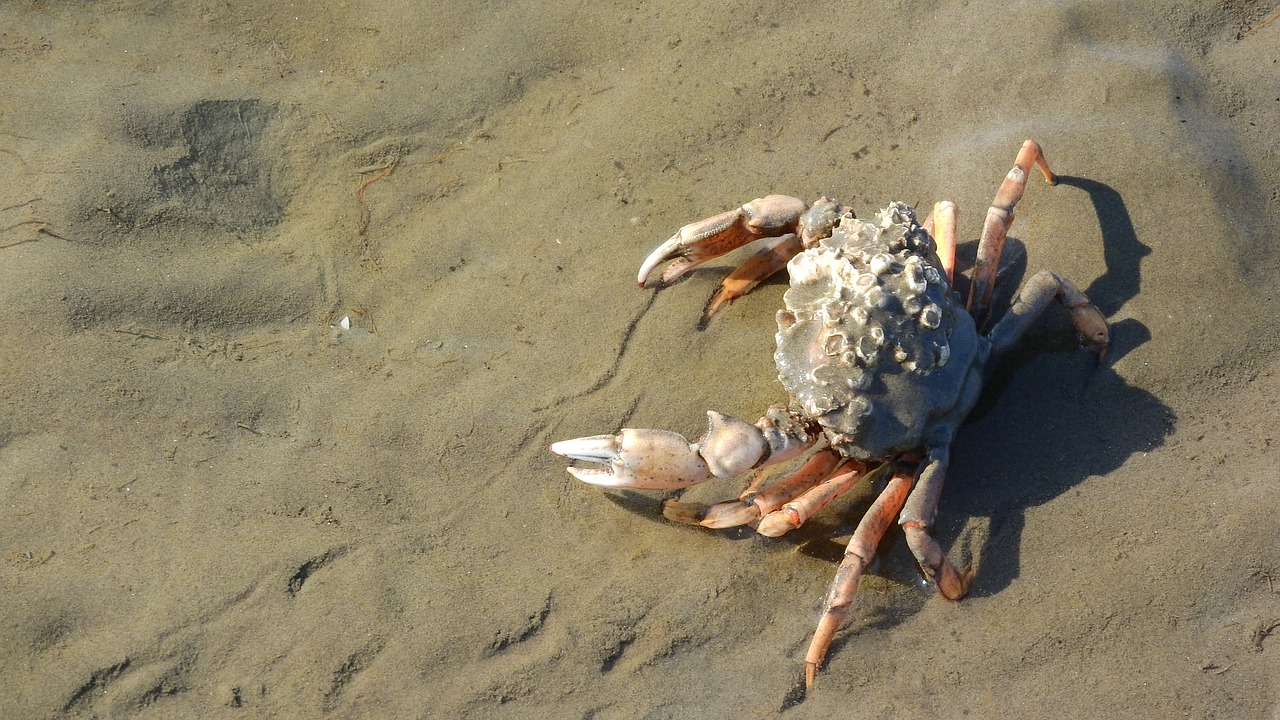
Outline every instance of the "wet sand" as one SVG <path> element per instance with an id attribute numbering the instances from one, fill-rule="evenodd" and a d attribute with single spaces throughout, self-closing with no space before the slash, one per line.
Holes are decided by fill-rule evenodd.
<path id="1" fill-rule="evenodd" d="M 1280 717 L 1280 540 L 1278 262 L 1280 27 L 1267 4 L 945 3 L 941 6 L 857 4 L 479 4 L 440 11 L 402 2 L 288 10 L 275 3 L 112 3 L 73 8 L 10 2 L 0 14 L 0 259 L 0 678 L 0 717 L 346 717 L 603 718 L 838 717 L 1209 718 Z M 1011 234 L 1026 244 L 1029 271 L 1051 268 L 1084 288 L 1114 324 L 1114 354 L 1102 369 L 1072 343 L 1064 316 L 1051 312 L 996 374 L 958 441 L 935 533 L 955 563 L 977 568 L 969 598 L 950 604 L 920 585 L 906 544 L 891 534 L 812 691 L 802 690 L 802 657 L 844 542 L 869 498 L 858 492 L 784 539 L 690 529 L 661 519 L 658 493 L 607 493 L 571 480 L 547 443 L 630 425 L 699 433 L 708 408 L 751 419 L 783 396 L 772 363 L 772 335 L 784 281 L 768 282 L 699 329 L 698 313 L 735 255 L 657 293 L 634 288 L 640 260 L 678 226 L 771 192 L 836 197 L 867 213 L 895 199 L 926 207 L 944 197 L 960 203 L 961 238 L 969 242 L 1023 138 L 1040 140 L 1062 183 L 1030 186 Z M 734 497 L 739 484 L 719 482 L 691 490 L 690 499 Z"/>

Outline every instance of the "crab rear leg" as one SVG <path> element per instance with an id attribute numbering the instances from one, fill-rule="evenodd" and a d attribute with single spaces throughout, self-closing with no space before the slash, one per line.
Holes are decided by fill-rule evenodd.
<path id="1" fill-rule="evenodd" d="M 806 688 L 812 686 L 830 645 L 857 593 L 861 576 L 873 559 L 879 542 L 900 511 L 912 487 L 912 477 L 910 473 L 897 472 L 863 517 L 848 544 L 843 561 L 837 571 L 823 606 L 823 612 L 808 649 L 805 660 L 805 674 Z"/>
<path id="2" fill-rule="evenodd" d="M 915 556 L 927 581 L 935 585 L 942 596 L 949 600 L 956 601 L 966 596 L 973 573 L 971 568 L 962 573 L 951 563 L 928 531 L 934 520 L 949 460 L 949 449 L 944 445 L 930 451 L 925 461 L 918 471 L 916 484 L 905 504 L 899 517 L 908 545 Z"/>
<path id="3" fill-rule="evenodd" d="M 640 268 L 637 279 L 641 288 L 646 287 L 649 275 L 664 262 L 672 261 L 661 274 L 661 284 L 668 284 L 695 266 L 759 239 L 769 237 L 777 238 L 795 232 L 801 215 L 808 209 L 808 205 L 798 198 L 781 195 L 770 195 L 750 201 L 740 207 L 682 227 L 647 257 Z"/>
<path id="4" fill-rule="evenodd" d="M 769 537 L 778 537 L 799 527 L 815 514 L 866 478 L 876 479 L 887 465 L 869 472 L 862 463 L 842 458 L 832 450 L 828 449 L 814 454 L 799 470 L 777 482 L 760 489 L 749 487 L 737 501 L 729 501 L 710 506 L 667 500 L 663 506 L 664 516 L 672 520 L 716 529 L 753 524 L 759 534 Z"/>
<path id="5" fill-rule="evenodd" d="M 990 302 L 1005 238 L 1014 219 L 1014 208 L 1024 193 L 1028 175 L 1033 164 L 1038 167 L 1049 184 L 1056 184 L 1056 178 L 1049 168 L 1040 146 L 1033 140 L 1028 139 L 1023 144 L 1016 158 L 1015 163 L 998 190 L 992 205 L 988 210 L 975 262 L 972 284 L 967 307 L 980 329 L 984 327 L 988 306 Z"/>
<path id="6" fill-rule="evenodd" d="M 849 468 L 830 477 L 820 484 L 806 491 L 798 497 L 764 516 L 757 527 L 757 532 L 768 537 L 778 537 L 799 527 L 811 517 L 839 496 L 850 490 L 865 477 L 875 480 L 889 466 L 885 464 L 869 473 L 863 464 L 851 461 Z"/>
<path id="7" fill-rule="evenodd" d="M 1028 280 L 1023 286 L 1009 311 L 992 329 L 988 336 L 995 354 L 1000 354 L 1012 347 L 1053 300 L 1057 299 L 1068 311 L 1082 343 L 1096 352 L 1100 362 L 1105 359 L 1109 348 L 1109 329 L 1105 318 L 1100 310 L 1070 281 L 1050 271 L 1041 271 Z"/>
<path id="8" fill-rule="evenodd" d="M 941 595 L 953 601 L 963 598 L 973 575 L 972 570 L 958 571 L 928 532 L 936 511 L 948 462 L 949 449 L 944 445 L 931 450 L 923 463 L 914 473 L 897 472 L 864 516 L 850 541 L 843 561 L 837 572 L 824 605 L 823 613 L 806 656 L 806 686 L 812 685 L 832 640 L 856 595 L 861 576 L 874 556 L 877 545 L 890 524 L 897 518 L 904 531 L 908 545 L 917 559 L 927 580 L 936 585 Z"/>

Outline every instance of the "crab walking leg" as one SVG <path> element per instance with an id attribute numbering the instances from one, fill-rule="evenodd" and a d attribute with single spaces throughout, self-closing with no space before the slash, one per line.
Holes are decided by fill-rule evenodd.
<path id="1" fill-rule="evenodd" d="M 961 574 L 946 557 L 937 543 L 928 532 L 928 528 L 932 525 L 941 493 L 949 458 L 949 451 L 946 446 L 932 449 L 918 472 L 917 483 L 907 500 L 899 518 L 899 524 L 903 527 L 908 545 L 917 559 L 927 580 L 936 585 L 940 593 L 949 600 L 960 600 L 966 593 L 973 574 L 972 568 Z"/>
<path id="2" fill-rule="evenodd" d="M 797 528 L 836 498 L 848 491 L 865 477 L 871 482 L 877 481 L 890 467 L 890 463 L 884 463 L 869 473 L 861 463 L 854 463 L 852 469 L 834 475 L 822 483 L 762 518 L 756 529 L 759 534 L 769 537 L 777 537 Z"/>
<path id="3" fill-rule="evenodd" d="M 640 288 L 646 287 L 648 276 L 664 262 L 673 261 L 661 274 L 661 284 L 670 283 L 693 267 L 761 238 L 782 236 L 796 231 L 799 218 L 809 207 L 801 199 L 783 195 L 771 195 L 751 201 L 740 207 L 682 227 L 647 257 L 640 268 L 637 278 Z"/>
<path id="4" fill-rule="evenodd" d="M 956 252 L 956 231 L 958 211 L 956 204 L 948 200 L 937 202 L 929 218 L 934 220 L 934 227 L 928 228 L 935 240 L 937 254 L 944 270 L 949 284 L 954 285 L 954 272 Z"/>
<path id="5" fill-rule="evenodd" d="M 1040 271 L 1024 284 L 1010 310 L 994 327 L 989 334 L 993 353 L 998 355 L 1013 347 L 1034 321 L 1055 298 L 1067 309 L 1082 343 L 1097 352 L 1100 362 L 1105 359 L 1109 345 L 1109 330 L 1105 317 L 1074 284 L 1050 271 Z"/>
<path id="6" fill-rule="evenodd" d="M 806 655 L 805 687 L 811 687 L 832 641 L 857 593 L 861 576 L 873 558 L 877 547 L 884 533 L 897 516 L 911 489 L 912 477 L 910 473 L 897 472 L 863 517 L 848 544 L 843 561 L 837 571 L 823 608 L 823 612 Z"/>
<path id="7" fill-rule="evenodd" d="M 847 460 L 833 450 L 827 449 L 815 455 L 795 473 L 779 482 L 763 488 L 756 493 L 752 501 L 762 517 L 772 512 L 787 502 L 796 499 L 829 477 L 839 468 L 846 467 Z M 858 464 L 861 471 L 865 473 L 865 467 Z"/>
<path id="8" fill-rule="evenodd" d="M 643 489 L 675 489 L 700 483 L 714 478 L 728 478 L 756 468 L 792 459 L 817 442 L 817 426 L 789 412 L 785 406 L 774 404 L 756 424 L 708 410 L 708 429 L 697 441 L 692 443 L 678 433 L 663 430 L 623 428 L 617 435 L 597 435 L 552 443 L 549 449 L 554 453 L 576 460 L 598 464 L 603 467 L 570 467 L 566 470 L 580 481 L 601 486 Z"/>
<path id="9" fill-rule="evenodd" d="M 792 232 L 780 237 L 771 239 L 762 249 L 731 272 L 725 279 L 705 307 L 702 317 L 704 322 L 726 304 L 746 294 L 762 281 L 786 267 L 789 261 L 804 249 L 800 237 Z"/>
<path id="10" fill-rule="evenodd" d="M 1039 167 L 1048 184 L 1056 184 L 1056 178 L 1049 168 L 1039 145 L 1033 139 L 1025 141 L 1015 160 L 1015 164 L 1002 183 L 987 213 L 974 267 L 972 286 L 968 301 L 968 308 L 980 328 L 984 327 L 986 313 L 990 300 L 1005 238 L 1014 218 L 1014 208 L 1024 193 L 1028 174 L 1033 164 Z"/>
<path id="11" fill-rule="evenodd" d="M 748 525 L 758 522 L 761 517 L 813 487 L 828 477 L 845 460 L 833 450 L 826 449 L 816 453 L 797 470 L 780 480 L 762 488 L 754 485 L 748 487 L 737 500 L 718 503 L 710 506 L 667 499 L 663 504 L 663 515 L 671 520 L 716 529 Z"/>

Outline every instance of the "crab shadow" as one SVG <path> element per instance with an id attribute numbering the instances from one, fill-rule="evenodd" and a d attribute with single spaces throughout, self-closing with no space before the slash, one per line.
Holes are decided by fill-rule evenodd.
<path id="1" fill-rule="evenodd" d="M 970 518 L 989 518 L 989 524 L 978 547 L 970 548 L 981 564 L 971 592 L 978 595 L 996 594 L 1020 575 L 1022 538 L 1027 510 L 1053 500 L 1091 477 L 1106 476 L 1134 455 L 1162 446 L 1176 419 L 1171 409 L 1151 393 L 1127 383 L 1112 366 L 1151 337 L 1147 328 L 1134 318 L 1112 322 L 1112 347 L 1109 357 L 1099 365 L 1091 354 L 1078 348 L 1070 322 L 1064 312 L 1046 312 L 1020 344 L 993 368 L 980 403 L 956 437 L 946 491 L 939 509 L 939 539 L 947 545 L 956 540 L 956 529 Z M 1140 292 L 1140 262 L 1151 250 L 1140 242 L 1122 198 L 1114 189 L 1098 181 L 1059 175 L 1058 184 L 1082 190 L 1088 195 L 1101 227 L 1106 271 L 1083 291 L 1109 317 Z M 1017 287 L 1026 268 L 1026 251 L 1014 255 L 1021 264 L 1008 286 Z"/>
<path id="2" fill-rule="evenodd" d="M 1092 477 L 1105 477 L 1133 456 L 1161 446 L 1173 427 L 1174 413 L 1154 395 L 1128 384 L 1108 366 L 1095 368 L 1093 357 L 1082 352 L 1055 350 L 1028 357 L 1026 347 L 997 366 L 981 405 L 959 432 L 953 450 L 946 491 L 939 508 L 938 537 L 944 545 L 953 546 L 952 556 L 962 563 L 970 560 L 954 548 L 971 543 L 956 532 L 973 518 L 989 518 L 985 533 L 976 533 L 980 546 L 967 549 L 981 566 L 970 592 L 976 595 L 996 594 L 1020 576 L 1022 539 L 1028 510 L 1052 501 Z M 1116 343 L 1139 343 L 1147 337 L 1141 324 L 1128 320 L 1112 326 Z M 1056 344 L 1057 338 L 1046 335 L 1029 339 L 1028 346 Z"/>

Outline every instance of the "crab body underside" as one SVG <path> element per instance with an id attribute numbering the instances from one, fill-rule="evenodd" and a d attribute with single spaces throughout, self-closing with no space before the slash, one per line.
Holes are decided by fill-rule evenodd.
<path id="1" fill-rule="evenodd" d="M 983 334 L 1002 245 L 1033 164 L 1051 184 L 1054 180 L 1038 144 L 1027 140 L 987 214 L 966 302 L 954 291 L 956 207 L 941 201 L 922 224 L 910 206 L 894 202 L 866 221 L 827 197 L 809 205 L 795 198 L 774 194 L 680 229 L 644 261 L 638 279 L 643 288 L 651 272 L 670 260 L 660 279 L 667 284 L 696 265 L 758 239 L 763 248 L 726 277 L 706 307 L 704 319 L 784 267 L 791 280 L 777 319 L 775 362 L 790 403 L 773 406 L 755 423 L 708 411 L 708 431 L 694 443 L 671 431 L 633 429 L 553 443 L 552 452 L 602 467 L 569 467 L 570 474 L 590 484 L 639 489 L 675 489 L 780 463 L 811 453 L 798 469 L 768 484 L 751 483 L 738 499 L 707 506 L 668 500 L 663 511 L 668 518 L 715 528 L 749 525 L 765 536 L 778 536 L 795 528 L 863 478 L 888 481 L 855 530 L 823 606 L 823 612 L 805 659 L 806 686 L 812 684 L 884 532 L 896 518 L 925 577 L 950 601 L 965 596 L 973 572 L 957 570 L 930 535 L 954 435 L 979 396 L 989 359 L 1009 349 L 1055 298 L 1067 308 L 1081 340 L 1104 357 L 1110 337 L 1104 316 L 1071 282 L 1044 270 L 1026 282 L 1009 310 Z"/>

